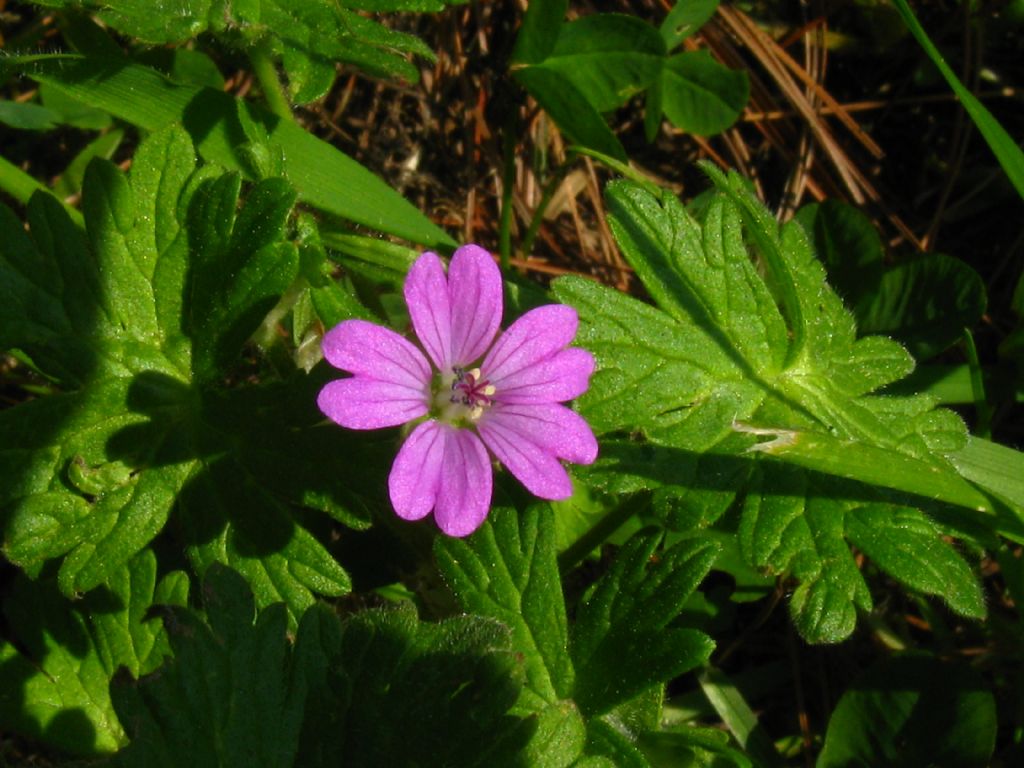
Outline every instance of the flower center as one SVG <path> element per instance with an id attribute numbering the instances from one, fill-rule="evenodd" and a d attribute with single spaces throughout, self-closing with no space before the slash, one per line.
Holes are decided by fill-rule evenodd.
<path id="1" fill-rule="evenodd" d="M 483 377 L 479 368 L 468 370 L 455 366 L 450 375 L 443 375 L 435 396 L 434 404 L 441 419 L 455 425 L 467 426 L 478 421 L 486 409 L 492 405 L 496 387 Z"/>

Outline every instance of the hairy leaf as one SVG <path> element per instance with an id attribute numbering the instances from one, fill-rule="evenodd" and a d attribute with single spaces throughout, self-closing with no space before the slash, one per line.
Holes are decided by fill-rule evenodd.
<path id="1" fill-rule="evenodd" d="M 642 531 L 631 538 L 618 554 L 610 570 L 589 591 L 578 610 L 571 646 L 573 661 L 577 671 L 574 698 L 585 716 L 600 715 L 656 685 L 673 678 L 706 661 L 713 648 L 711 639 L 699 631 L 670 625 L 677 617 L 687 599 L 707 573 L 717 552 L 717 546 L 712 542 L 684 541 L 655 555 L 662 538 L 657 532 Z"/>
<path id="2" fill-rule="evenodd" d="M 916 254 L 885 266 L 882 243 L 870 220 L 856 209 L 837 201 L 827 201 L 819 205 L 805 206 L 797 216 L 810 235 L 818 255 L 828 271 L 830 282 L 856 316 L 860 334 L 885 334 L 903 343 L 918 361 L 937 354 L 961 338 L 964 329 L 978 322 L 985 310 L 986 294 L 984 285 L 977 273 L 959 259 L 940 253 Z"/>
<path id="3" fill-rule="evenodd" d="M 573 685 L 573 669 L 567 650 L 567 623 L 554 547 L 554 525 L 550 506 L 537 504 L 519 516 L 510 508 L 493 509 L 487 523 L 467 541 L 446 537 L 435 540 L 435 555 L 439 565 L 461 605 L 468 611 L 498 619 L 512 628 L 514 646 L 523 653 L 529 691 L 540 700 L 532 703 L 538 709 L 568 696 Z"/>
<path id="4" fill-rule="evenodd" d="M 506 630 L 495 622 L 466 616 L 438 624 L 420 623 L 412 609 L 361 611 L 342 624 L 327 607 L 314 607 L 304 614 L 291 643 L 287 638 L 284 605 L 273 605 L 256 614 L 254 600 L 244 581 L 232 570 L 215 565 L 207 572 L 203 589 L 205 620 L 192 609 L 168 609 L 163 617 L 175 656 L 154 674 L 135 681 L 125 675 L 115 681 L 114 696 L 118 712 L 129 728 L 130 745 L 115 758 L 119 765 L 177 766 L 184 754 L 197 766 L 383 765 L 462 766 L 513 765 L 531 731 L 530 722 L 508 715 L 521 686 Z"/>
<path id="5" fill-rule="evenodd" d="M 898 344 L 880 337 L 857 338 L 854 320 L 827 285 L 800 223 L 779 224 L 737 179 L 710 171 L 718 188 L 691 214 L 674 198 L 625 181 L 608 186 L 609 222 L 619 244 L 658 308 L 581 280 L 568 278 L 555 282 L 555 295 L 581 312 L 580 343 L 595 352 L 599 368 L 579 406 L 597 432 L 608 435 L 601 458 L 585 475 L 617 492 L 665 487 L 680 499 L 693 498 L 684 519 L 714 523 L 736 495 L 741 502 L 740 546 L 750 565 L 799 580 L 790 608 L 798 627 L 809 640 L 835 642 L 852 632 L 858 607 L 868 609 L 871 597 L 847 547 L 849 512 L 879 503 L 894 516 L 916 496 L 952 503 L 951 514 L 965 516 L 992 506 L 962 478 L 946 457 L 963 447 L 966 436 L 962 421 L 926 396 L 896 397 L 871 394 L 910 372 L 913 361 Z M 935 545 L 919 548 L 929 564 L 911 574 L 891 551 L 879 548 L 878 566 L 919 589 L 938 594 L 956 587 L 951 606 L 969 616 L 979 616 L 978 590 L 964 587 L 965 565 L 939 539 L 938 529 L 915 532 Z M 892 494 L 851 480 L 900 491 L 899 504 L 884 506 Z M 945 583 L 935 580 L 956 561 Z M 991 526 L 997 519 L 987 514 L 977 520 Z"/>
<path id="6" fill-rule="evenodd" d="M 112 752 L 124 745 L 126 738 L 114 710 L 108 690 L 109 679 L 120 667 L 135 675 L 151 673 L 171 651 L 158 620 L 147 614 L 152 603 L 183 605 L 187 597 L 188 579 L 182 572 L 171 572 L 158 581 L 155 555 L 147 549 L 111 575 L 107 588 L 93 592 L 72 609 L 51 582 L 32 582 L 20 576 L 2 607 L 20 645 L 0 641 L 0 718 L 7 728 L 77 755 Z"/>
<path id="7" fill-rule="evenodd" d="M 245 49 L 266 47 L 280 58 L 288 75 L 293 96 L 300 104 L 322 97 L 334 82 L 336 61 L 352 63 L 374 74 L 416 80 L 419 72 L 406 59 L 405 54 L 412 53 L 433 60 L 433 53 L 417 37 L 392 30 L 356 13 L 355 9 L 377 11 L 395 10 L 408 11 L 439 10 L 445 3 L 407 0 L 334 2 L 301 0 L 256 0 L 252 2 L 227 4 L 213 0 L 180 0 L 155 7 L 146 0 L 44 0 L 43 5 L 94 11 L 105 25 L 143 42 L 160 45 L 183 43 L 204 34 L 211 35 L 226 47 Z"/>
<path id="8" fill-rule="evenodd" d="M 67 596 L 90 590 L 107 581 L 164 529 L 173 508 L 180 509 L 184 545 L 201 571 L 214 561 L 233 563 L 251 579 L 260 606 L 286 600 L 292 626 L 317 593 L 339 595 L 350 589 L 348 576 L 293 511 L 296 505 L 317 508 L 352 526 L 365 527 L 367 515 L 359 481 L 351 485 L 328 463 L 311 458 L 355 452 L 319 430 L 313 378 L 291 383 L 290 393 L 302 392 L 296 403 L 278 387 L 221 390 L 246 341 L 298 274 L 298 249 L 284 240 L 294 194 L 282 180 L 265 180 L 255 185 L 240 205 L 240 178 L 209 167 L 198 169 L 188 136 L 179 128 L 155 133 L 138 148 L 129 178 L 101 159 L 91 163 L 84 184 L 85 237 L 50 196 L 39 194 L 30 202 L 28 232 L 7 209 L 1 209 L 0 282 L 8 293 L 0 309 L 0 347 L 20 349 L 36 368 L 69 390 L 0 411 L 0 466 L 13 480 L 0 489 L 0 518 L 5 556 L 34 574 L 49 560 L 62 558 L 57 581 Z"/>

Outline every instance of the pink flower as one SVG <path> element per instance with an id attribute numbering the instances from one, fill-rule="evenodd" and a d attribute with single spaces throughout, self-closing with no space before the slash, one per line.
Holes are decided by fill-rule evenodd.
<path id="1" fill-rule="evenodd" d="M 321 345 L 327 361 L 353 376 L 328 383 L 319 393 L 318 406 L 331 420 L 351 429 L 375 429 L 416 422 L 394 461 L 389 478 L 390 499 L 398 516 L 417 521 L 433 511 L 439 528 L 451 536 L 466 536 L 478 528 L 488 514 L 492 493 L 491 452 L 532 494 L 545 499 L 565 499 L 573 493 L 570 479 L 560 460 L 589 465 L 597 456 L 597 443 L 589 426 L 578 414 L 560 404 L 586 392 L 595 362 L 589 351 L 568 347 L 577 330 L 577 312 L 565 305 L 546 305 L 527 312 L 495 340 L 503 310 L 501 275 L 491 256 L 477 245 L 464 245 L 454 253 L 447 276 L 437 254 L 424 252 L 411 267 L 403 289 L 414 329 L 424 351 L 393 330 L 361 320 L 344 321 L 326 334 Z"/>

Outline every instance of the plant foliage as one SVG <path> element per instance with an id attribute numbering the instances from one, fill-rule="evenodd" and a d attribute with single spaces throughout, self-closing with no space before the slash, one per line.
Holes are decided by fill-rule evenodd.
<path id="1" fill-rule="evenodd" d="M 854 543 L 888 573 L 912 588 L 943 597 L 956 612 L 981 618 L 986 608 L 972 570 L 942 537 L 944 530 L 927 512 L 935 495 L 963 509 L 955 514 L 975 516 L 988 502 L 962 479 L 945 455 L 964 446 L 967 435 L 960 419 L 925 396 L 901 397 L 872 394 L 910 372 L 914 362 L 898 343 L 878 336 L 857 337 L 853 318 L 827 283 L 803 227 L 796 221 L 780 227 L 739 181 L 710 170 L 718 189 L 694 215 L 674 198 L 629 182 L 614 182 L 608 189 L 609 222 L 620 246 L 657 304 L 657 309 L 577 278 L 557 281 L 555 295 L 578 308 L 584 326 L 582 343 L 597 354 L 601 367 L 580 407 L 596 431 L 609 435 L 592 477 L 610 490 L 668 489 L 702 526 L 715 523 L 732 503 L 742 509 L 736 533 L 748 564 L 797 581 L 789 608 L 804 638 L 814 642 L 839 642 L 853 631 L 857 610 L 871 610 L 871 595 L 847 543 Z M 764 265 L 768 278 L 761 277 L 752 255 Z M 868 478 L 876 487 L 850 482 Z M 885 536 L 872 526 L 887 525 Z"/>
<path id="2" fill-rule="evenodd" d="M 63 391 L 0 412 L 0 462 L 17 482 L 2 490 L 3 551 L 8 559 L 34 574 L 49 560 L 62 559 L 57 583 L 71 597 L 106 583 L 161 532 L 174 509 L 190 560 L 201 571 L 214 562 L 229 563 L 247 575 L 262 605 L 285 599 L 295 621 L 317 593 L 339 595 L 351 587 L 347 573 L 289 510 L 289 503 L 314 505 L 349 525 L 365 526 L 365 514 L 352 511 L 351 492 L 335 473 L 308 460 L 321 437 L 312 408 L 289 407 L 272 384 L 224 393 L 220 385 L 236 364 L 243 345 L 299 273 L 297 245 L 284 239 L 295 193 L 279 179 L 255 184 L 239 209 L 240 178 L 208 166 L 197 169 L 191 144 L 183 131 L 172 129 L 153 135 L 137 152 L 130 179 L 99 158 L 90 164 L 84 183 L 85 234 L 81 233 L 49 195 L 39 194 L 28 204 L 29 232 L 7 208 L 0 209 L 5 247 L 0 267 L 3 295 L 0 347 L 15 348 Z"/>

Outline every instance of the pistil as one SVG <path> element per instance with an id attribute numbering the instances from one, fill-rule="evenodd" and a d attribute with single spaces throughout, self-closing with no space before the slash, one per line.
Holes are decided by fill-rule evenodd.
<path id="1" fill-rule="evenodd" d="M 439 416 L 450 423 L 456 424 L 465 421 L 475 423 L 492 404 L 496 387 L 483 377 L 480 368 L 468 370 L 455 366 L 450 377 L 444 377 L 435 399 L 435 404 L 440 411 Z"/>

